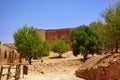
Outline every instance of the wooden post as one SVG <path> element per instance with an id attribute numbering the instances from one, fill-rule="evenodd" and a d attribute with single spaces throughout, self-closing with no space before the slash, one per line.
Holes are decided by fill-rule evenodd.
<path id="1" fill-rule="evenodd" d="M 25 64 L 23 67 L 23 79 L 25 74 L 26 76 L 28 73 L 28 68 Z"/>
<path id="2" fill-rule="evenodd" d="M 9 80 L 11 72 L 10 74 L 10 67 L 9 65 L 8 70 L 7 79 L 5 80 Z"/>
<path id="3" fill-rule="evenodd" d="M 18 74 L 19 77 L 18 78 L 20 79 L 21 67 L 21 65 L 19 63 L 18 65 L 19 73 L 18 71 L 19 75 Z"/>
<path id="4" fill-rule="evenodd" d="M 18 65 L 16 65 L 16 69 L 15 76 L 15 80 L 21 79 L 20 78 L 20 64 Z"/>
<path id="5" fill-rule="evenodd" d="M 18 76 L 17 78 L 18 74 L 18 69 L 16 64 L 16 69 L 15 76 L 15 80 L 18 80 Z"/>
<path id="6" fill-rule="evenodd" d="M 1 66 L 0 76 L 0 80 L 1 80 L 2 76 L 3 68 L 3 66 Z"/>

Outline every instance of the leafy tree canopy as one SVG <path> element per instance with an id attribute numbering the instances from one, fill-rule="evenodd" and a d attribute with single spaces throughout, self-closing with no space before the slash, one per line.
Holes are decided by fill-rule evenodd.
<path id="1" fill-rule="evenodd" d="M 96 22 L 91 22 L 89 26 L 92 30 L 98 34 L 101 38 L 103 38 L 105 33 L 105 25 L 100 21 L 94 21 Z"/>
<path id="2" fill-rule="evenodd" d="M 37 31 L 33 27 L 29 27 L 25 25 L 26 26 L 22 26 L 24 27 L 18 29 L 14 34 L 13 37 L 14 35 L 15 46 L 17 47 L 17 51 L 20 53 L 21 57 L 28 58 L 29 62 L 30 65 L 31 63 L 31 59 L 35 57 L 41 57 L 47 55 L 48 55 L 49 49 L 49 48 L 46 42 L 41 39 Z"/>
<path id="3" fill-rule="evenodd" d="M 109 7 L 104 11 L 102 15 L 105 20 L 106 24 L 106 30 L 108 33 L 107 38 L 108 36 L 108 39 L 112 40 L 109 42 L 112 42 L 112 45 L 115 45 L 116 51 L 117 52 L 118 52 L 118 48 L 120 41 L 120 2 L 117 3 Z"/>
<path id="4" fill-rule="evenodd" d="M 72 44 L 73 52 L 74 55 L 76 56 L 81 53 L 84 57 L 85 60 L 88 54 L 92 54 L 98 51 L 100 47 L 101 42 L 99 36 L 87 26 L 83 25 L 80 26 L 75 28 L 71 31 L 71 36 L 70 36 Z"/>

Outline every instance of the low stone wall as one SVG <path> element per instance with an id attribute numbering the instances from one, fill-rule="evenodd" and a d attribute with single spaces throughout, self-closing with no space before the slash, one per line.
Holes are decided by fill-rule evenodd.
<path id="1" fill-rule="evenodd" d="M 83 78 L 87 80 L 120 80 L 120 59 L 116 60 L 112 62 L 109 62 L 109 65 L 103 65 L 99 66 L 101 65 L 94 67 L 84 69 L 80 69 L 76 71 L 76 76 Z"/>

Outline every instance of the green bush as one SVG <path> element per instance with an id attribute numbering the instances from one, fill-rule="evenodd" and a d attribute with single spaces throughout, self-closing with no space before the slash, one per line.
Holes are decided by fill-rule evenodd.
<path id="1" fill-rule="evenodd" d="M 55 40 L 51 46 L 51 50 L 54 52 L 59 54 L 59 57 L 62 57 L 62 54 L 68 51 L 69 50 L 68 45 L 63 41 L 65 40 L 57 39 L 59 40 Z"/>

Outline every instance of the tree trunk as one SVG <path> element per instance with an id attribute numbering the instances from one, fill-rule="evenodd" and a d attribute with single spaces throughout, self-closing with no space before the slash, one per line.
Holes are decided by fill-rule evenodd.
<path id="1" fill-rule="evenodd" d="M 118 44 L 119 46 L 118 42 L 116 42 L 115 47 L 115 53 L 118 53 L 118 49 L 119 48 Z"/>
<path id="2" fill-rule="evenodd" d="M 85 61 L 87 58 L 87 53 L 85 53 L 84 58 Z"/>
<path id="3" fill-rule="evenodd" d="M 115 49 L 111 48 L 111 52 L 113 55 L 114 51 L 114 50 Z"/>
<path id="4" fill-rule="evenodd" d="M 22 55 L 20 54 L 19 64 L 20 63 L 22 63 Z"/>
<path id="5" fill-rule="evenodd" d="M 63 57 L 62 56 L 62 53 L 59 53 L 59 58 Z"/>
<path id="6" fill-rule="evenodd" d="M 33 58 L 29 57 L 28 60 L 29 58 L 29 63 L 31 66 L 32 61 L 30 60 Z"/>
<path id="7" fill-rule="evenodd" d="M 88 59 L 87 58 L 87 56 L 84 56 L 84 60 Z"/>

